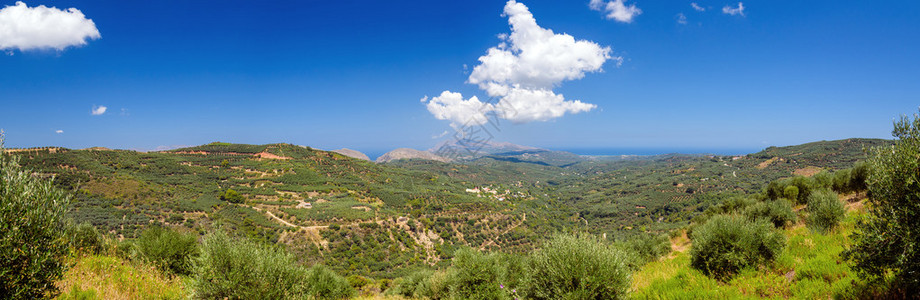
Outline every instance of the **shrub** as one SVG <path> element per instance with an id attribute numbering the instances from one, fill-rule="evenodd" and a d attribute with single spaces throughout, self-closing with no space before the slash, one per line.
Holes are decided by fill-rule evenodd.
<path id="1" fill-rule="evenodd" d="M 320 265 L 314 265 L 307 273 L 305 280 L 307 294 L 317 299 L 344 299 L 352 297 L 355 293 L 355 291 L 346 279 L 324 266 Z"/>
<path id="2" fill-rule="evenodd" d="M 358 275 L 350 275 L 346 277 L 346 280 L 350 286 L 356 289 L 359 289 L 363 287 L 372 283 L 373 283 L 372 280 L 366 277 Z"/>
<path id="3" fill-rule="evenodd" d="M 137 249 L 142 256 L 149 261 L 152 262 L 165 271 L 175 274 L 186 275 L 190 274 L 192 270 L 192 261 L 198 252 L 197 240 L 195 236 L 180 233 L 176 231 L 157 225 L 155 225 L 143 231 L 137 241 Z"/>
<path id="4" fill-rule="evenodd" d="M 232 203 L 243 203 L 244 201 L 244 197 L 238 192 L 232 189 L 227 189 L 225 192 L 220 194 L 220 199 Z"/>
<path id="5" fill-rule="evenodd" d="M 413 298 L 426 299 L 448 299 L 450 295 L 448 276 L 447 272 L 441 271 L 432 272 L 421 281 L 419 281 L 414 291 Z"/>
<path id="6" fill-rule="evenodd" d="M 134 260 L 142 257 L 142 255 L 137 244 L 135 240 L 124 240 L 117 243 L 115 247 L 115 256 L 125 259 Z"/>
<path id="7" fill-rule="evenodd" d="M 636 266 L 639 267 L 649 262 L 657 260 L 661 257 L 670 253 L 671 249 L 670 241 L 667 235 L 641 234 L 625 243 L 625 246 L 636 254 L 637 258 Z"/>
<path id="8" fill-rule="evenodd" d="M 21 169 L 17 157 L 4 154 L 2 133 L 0 133 L 0 299 L 33 299 L 56 293 L 55 281 L 62 277 L 65 267 L 63 260 L 68 251 L 68 245 L 64 217 L 70 198 L 65 192 L 53 187 L 52 181 L 33 176 L 31 171 Z"/>
<path id="9" fill-rule="evenodd" d="M 798 187 L 790 185 L 791 186 L 786 186 L 784 189 L 783 194 L 785 198 L 790 200 L 791 201 L 796 201 L 799 193 L 799 191 Z"/>
<path id="10" fill-rule="evenodd" d="M 792 208 L 791 203 L 784 199 L 777 199 L 768 201 L 760 202 L 745 209 L 743 214 L 751 221 L 755 221 L 759 219 L 762 219 L 767 221 L 774 225 L 774 227 L 781 228 L 796 221 L 796 215 Z"/>
<path id="11" fill-rule="evenodd" d="M 851 168 L 838 171 L 833 174 L 833 190 L 839 193 L 848 193 L 864 191 L 867 189 L 866 182 L 868 172 L 868 168 L 866 162 L 858 162 Z"/>
<path id="12" fill-rule="evenodd" d="M 838 198 L 837 194 L 831 190 L 824 189 L 813 192 L 809 197 L 807 210 L 809 214 L 806 220 L 808 227 L 816 231 L 825 232 L 832 229 L 843 219 L 845 212 L 845 208 L 843 204 Z"/>
<path id="13" fill-rule="evenodd" d="M 201 254 L 194 262 L 193 285 L 197 298 L 220 299 L 290 299 L 305 298 L 306 292 L 307 270 L 298 264 L 293 256 L 279 249 L 259 245 L 247 240 L 236 240 L 221 232 L 215 232 L 205 237 L 201 247 Z"/>
<path id="14" fill-rule="evenodd" d="M 504 287 L 500 281 L 502 273 L 497 254 L 486 254 L 470 248 L 463 248 L 455 251 L 449 276 L 450 288 L 451 296 L 464 299 L 502 299 L 506 296 L 502 290 Z"/>
<path id="15" fill-rule="evenodd" d="M 702 224 L 715 215 L 740 213 L 749 206 L 756 204 L 757 200 L 752 198 L 741 196 L 735 196 L 727 199 L 716 205 L 708 207 L 704 212 L 693 219 L 693 223 Z"/>
<path id="16" fill-rule="evenodd" d="M 73 225 L 68 227 L 68 234 L 70 238 L 70 244 L 76 251 L 91 254 L 98 254 L 102 252 L 104 248 L 104 238 L 93 225 L 82 223 L 78 225 Z"/>
<path id="17" fill-rule="evenodd" d="M 900 285 L 915 295 L 920 284 L 920 233 L 917 229 L 920 224 L 920 183 L 920 124 L 920 117 L 915 114 L 913 120 L 904 115 L 894 125 L 893 134 L 897 139 L 894 146 L 875 148 L 867 161 L 868 167 L 867 185 L 869 197 L 867 201 L 868 214 L 859 224 L 852 236 L 854 243 L 852 248 L 845 251 L 844 257 L 854 262 L 854 269 L 872 277 L 879 277 L 888 273 L 898 280 Z"/>
<path id="18" fill-rule="evenodd" d="M 388 294 L 399 295 L 405 297 L 421 297 L 416 295 L 416 290 L 422 283 L 424 281 L 428 280 L 434 272 L 431 270 L 423 269 L 410 273 L 409 275 L 401 277 L 395 280 L 390 288 L 386 292 Z"/>
<path id="19" fill-rule="evenodd" d="M 426 269 L 422 269 L 414 272 L 406 276 L 397 279 L 391 289 L 387 290 L 387 294 L 391 294 L 398 295 L 409 298 L 430 299 L 444 299 L 449 298 L 448 276 L 446 272 L 442 271 L 434 271 Z"/>
<path id="20" fill-rule="evenodd" d="M 527 297 L 538 299 L 612 299 L 625 298 L 630 285 L 630 274 L 624 253 L 607 245 L 596 237 L 584 234 L 578 235 L 568 235 L 560 234 L 554 236 L 544 244 L 543 248 L 533 253 L 530 262 L 531 270 L 527 290 Z"/>
<path id="21" fill-rule="evenodd" d="M 753 222 L 744 217 L 733 215 L 720 215 L 712 218 L 693 232 L 693 241 L 690 252 L 691 258 L 691 266 L 716 279 L 723 280 L 728 278 L 744 267 L 766 263 L 770 262 L 780 254 L 785 246 L 785 237 L 769 223 L 763 220 Z"/>

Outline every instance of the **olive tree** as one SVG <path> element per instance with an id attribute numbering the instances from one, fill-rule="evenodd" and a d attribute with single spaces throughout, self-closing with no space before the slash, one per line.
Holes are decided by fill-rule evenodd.
<path id="1" fill-rule="evenodd" d="M 867 216 L 859 221 L 857 229 L 852 236 L 854 245 L 844 253 L 845 257 L 854 263 L 854 268 L 864 274 L 878 277 L 891 272 L 903 286 L 915 289 L 920 285 L 920 118 L 915 114 L 913 118 L 903 116 L 894 123 L 893 136 L 897 139 L 894 145 L 887 147 L 878 147 L 873 150 L 867 162 L 868 172 L 866 183 L 868 187 Z"/>
<path id="2" fill-rule="evenodd" d="M 69 248 L 64 218 L 70 196 L 63 191 L 54 187 L 51 180 L 37 177 L 31 171 L 20 168 L 17 157 L 6 154 L 3 148 L 3 136 L 0 132 L 0 299 L 36 299 L 55 294 L 56 290 L 54 282 L 62 276 L 65 269 L 64 258 Z"/>

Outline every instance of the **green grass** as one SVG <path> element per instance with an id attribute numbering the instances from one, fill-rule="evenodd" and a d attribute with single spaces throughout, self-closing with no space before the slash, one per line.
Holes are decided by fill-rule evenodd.
<path id="1" fill-rule="evenodd" d="M 64 278 L 56 284 L 62 292 L 57 299 L 187 299 L 191 293 L 186 277 L 168 277 L 153 266 L 125 260 L 110 256 L 95 255 L 74 258 L 73 266 L 64 274 Z"/>
<path id="2" fill-rule="evenodd" d="M 825 299 L 849 294 L 856 284 L 865 284 L 839 255 L 850 242 L 848 237 L 852 232 L 859 212 L 849 212 L 839 227 L 825 234 L 809 230 L 800 223 L 784 232 L 788 239 L 787 247 L 773 264 L 747 268 L 726 282 L 721 282 L 706 276 L 701 272 L 690 267 L 690 258 L 688 252 L 676 252 L 676 256 L 648 264 L 635 274 L 633 285 L 635 299 L 682 299 L 727 298 L 739 299 L 750 298 L 772 298 Z"/>

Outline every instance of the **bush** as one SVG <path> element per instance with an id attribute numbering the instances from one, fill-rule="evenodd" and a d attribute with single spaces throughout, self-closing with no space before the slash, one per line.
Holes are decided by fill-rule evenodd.
<path id="1" fill-rule="evenodd" d="M 53 187 L 52 181 L 33 176 L 31 171 L 21 169 L 17 157 L 4 154 L 2 133 L 0 133 L 0 299 L 33 299 L 55 294 L 57 290 L 54 284 L 63 274 L 65 267 L 63 260 L 68 252 L 69 242 L 66 236 L 64 217 L 70 198 L 65 192 Z"/>
<path id="2" fill-rule="evenodd" d="M 121 258 L 131 260 L 135 260 L 142 257 L 142 255 L 137 244 L 135 240 L 124 240 L 117 243 L 115 247 L 115 255 Z"/>
<path id="3" fill-rule="evenodd" d="M 470 248 L 462 248 L 454 252 L 455 255 L 452 261 L 449 277 L 451 296 L 456 298 L 469 299 L 503 299 L 507 297 L 502 290 L 504 287 L 500 281 L 502 273 L 498 254 L 486 254 Z"/>
<path id="4" fill-rule="evenodd" d="M 889 274 L 898 280 L 900 285 L 915 295 L 920 285 L 920 231 L 916 230 L 920 227 L 920 198 L 920 149 L 920 118 L 915 114 L 913 120 L 904 115 L 894 126 L 893 135 L 898 139 L 894 146 L 875 148 L 867 161 L 868 167 L 867 185 L 869 197 L 867 201 L 868 214 L 858 225 L 857 229 L 851 237 L 854 242 L 853 247 L 844 252 L 844 257 L 854 262 L 854 269 L 873 278 Z"/>
<path id="5" fill-rule="evenodd" d="M 103 237 L 94 226 L 86 223 L 82 223 L 78 225 L 73 225 L 68 228 L 68 234 L 70 237 L 70 244 L 76 251 L 91 254 L 98 254 L 103 251 L 105 242 Z"/>
<path id="6" fill-rule="evenodd" d="M 142 256 L 147 260 L 155 264 L 163 270 L 174 274 L 187 275 L 191 273 L 192 269 L 192 261 L 198 252 L 197 238 L 195 236 L 183 234 L 173 230 L 157 225 L 155 225 L 143 231 L 137 241 L 137 249 Z"/>
<path id="7" fill-rule="evenodd" d="M 867 163 L 862 162 L 858 162 L 851 168 L 838 171 L 833 174 L 833 190 L 840 193 L 848 193 L 864 191 L 867 189 L 866 182 L 868 171 Z"/>
<path id="8" fill-rule="evenodd" d="M 293 256 L 279 249 L 261 246 L 250 241 L 232 239 L 224 232 L 215 232 L 205 237 L 202 244 L 200 257 L 194 261 L 193 285 L 197 298 L 220 299 L 286 299 L 305 298 L 307 270 L 298 264 Z"/>
<path id="9" fill-rule="evenodd" d="M 527 290 L 527 297 L 538 299 L 617 299 L 626 297 L 630 286 L 630 274 L 624 253 L 607 245 L 596 237 L 584 234 L 580 235 L 566 235 L 560 234 L 553 237 L 545 243 L 543 248 L 534 252 L 530 261 L 531 270 Z"/>
<path id="10" fill-rule="evenodd" d="M 792 208 L 791 203 L 784 199 L 778 199 L 758 203 L 749 207 L 744 210 L 744 216 L 748 218 L 751 221 L 762 219 L 767 221 L 774 225 L 774 227 L 781 228 L 796 221 L 796 215 Z"/>
<path id="11" fill-rule="evenodd" d="M 785 187 L 783 192 L 783 196 L 791 201 L 796 201 L 799 193 L 799 189 L 795 186 L 790 185 Z"/>
<path id="12" fill-rule="evenodd" d="M 693 218 L 693 223 L 701 224 L 705 223 L 711 217 L 722 214 L 733 214 L 742 212 L 749 206 L 756 204 L 758 201 L 752 198 L 741 196 L 735 196 L 727 199 L 718 204 L 709 207 L 701 214 Z"/>
<path id="13" fill-rule="evenodd" d="M 420 299 L 446 299 L 450 298 L 449 281 L 447 272 L 441 271 L 427 273 L 430 274 L 422 280 L 418 282 L 417 286 L 416 286 L 412 297 Z"/>
<path id="14" fill-rule="evenodd" d="M 330 299 L 339 299 L 351 297 L 354 293 L 347 280 L 325 267 L 320 265 L 307 269 L 301 266 L 292 255 L 281 249 L 260 245 L 248 240 L 236 240 L 221 232 L 215 232 L 205 237 L 200 256 L 195 262 L 193 277 L 193 283 L 196 293 L 196 297 L 214 299 L 300 299 L 307 298 Z"/>
<path id="15" fill-rule="evenodd" d="M 808 205 L 807 209 L 809 214 L 806 220 L 807 227 L 817 231 L 825 232 L 834 228 L 843 219 L 845 212 L 845 208 L 843 204 L 838 198 L 837 194 L 830 190 L 824 189 L 815 191 L 809 196 Z"/>
<path id="16" fill-rule="evenodd" d="M 356 289 L 359 289 L 363 287 L 372 283 L 374 282 L 370 279 L 366 277 L 358 275 L 350 275 L 346 277 L 346 280 L 350 286 Z"/>
<path id="17" fill-rule="evenodd" d="M 671 249 L 670 241 L 667 235 L 642 234 L 625 243 L 625 246 L 636 254 L 638 260 L 636 263 L 636 267 L 640 267 L 649 262 L 658 260 L 661 257 L 670 253 Z"/>
<path id="18" fill-rule="evenodd" d="M 346 299 L 352 297 L 355 293 L 355 291 L 346 279 L 332 271 L 326 267 L 321 265 L 314 265 L 307 273 L 305 281 L 307 290 L 307 294 L 317 299 Z"/>
<path id="19" fill-rule="evenodd" d="M 690 252 L 691 258 L 691 266 L 714 278 L 721 280 L 727 279 L 744 267 L 767 263 L 773 261 L 782 251 L 785 246 L 785 237 L 769 223 L 763 220 L 753 222 L 744 217 L 733 215 L 720 215 L 712 218 L 693 232 L 693 241 Z"/>
<path id="20" fill-rule="evenodd" d="M 244 197 L 238 192 L 232 189 L 227 189 L 225 192 L 220 194 L 219 198 L 222 200 L 227 201 L 231 203 L 243 203 L 244 201 Z"/>
<path id="21" fill-rule="evenodd" d="M 423 282 L 428 280 L 434 272 L 431 270 L 423 269 L 412 273 L 407 276 L 401 277 L 395 280 L 392 286 L 386 292 L 387 294 L 398 295 L 405 297 L 411 297 L 422 298 L 418 296 L 416 291 L 423 283 Z"/>

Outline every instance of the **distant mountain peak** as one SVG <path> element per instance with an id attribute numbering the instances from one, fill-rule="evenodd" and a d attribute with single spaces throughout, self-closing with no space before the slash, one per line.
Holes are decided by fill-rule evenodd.
<path id="1" fill-rule="evenodd" d="M 376 159 L 376 162 L 383 163 L 395 160 L 404 159 L 420 159 L 433 160 L 437 161 L 446 162 L 450 161 L 449 159 L 436 155 L 430 152 L 422 151 L 414 149 L 406 148 L 398 148 L 384 154 Z"/>
<path id="2" fill-rule="evenodd" d="M 363 153 L 359 151 L 351 149 L 346 148 L 342 148 L 342 149 L 333 150 L 330 152 L 334 152 L 346 156 L 358 159 L 369 161 L 371 161 L 369 157 Z"/>
<path id="3" fill-rule="evenodd" d="M 439 143 L 432 148 L 428 149 L 427 151 L 434 154 L 447 153 L 452 153 L 462 158 L 469 158 L 492 154 L 520 151 L 547 150 L 540 148 L 515 144 L 507 142 L 483 141 L 468 141 L 453 139 L 448 139 Z"/>

